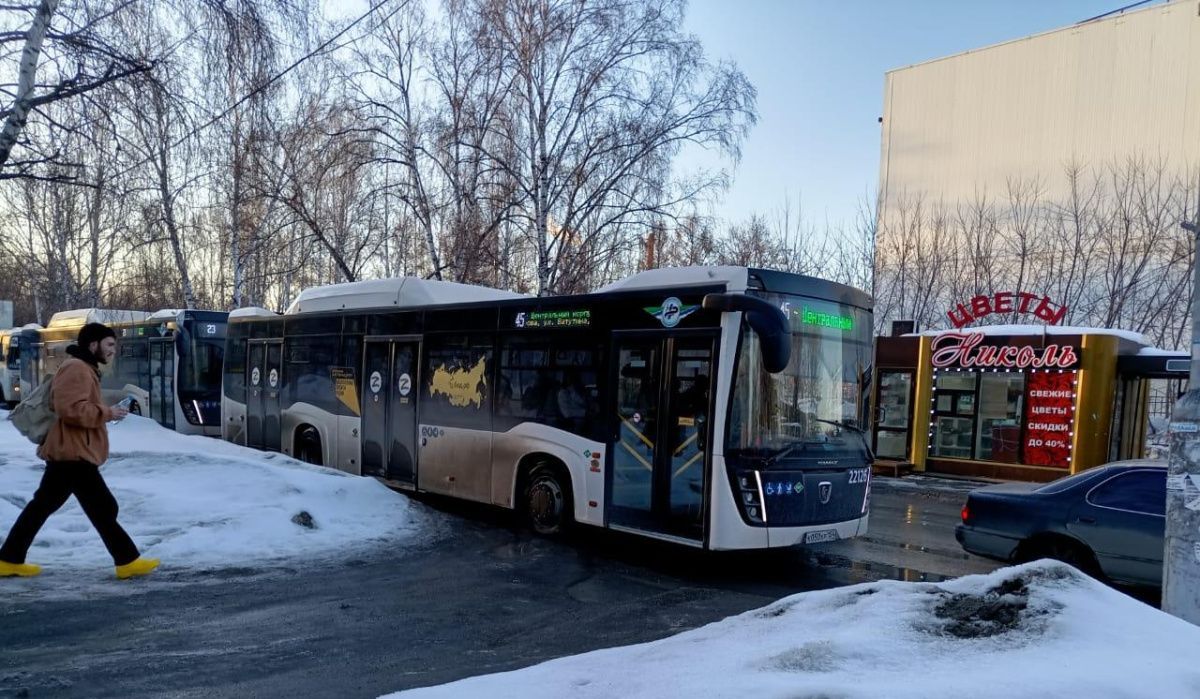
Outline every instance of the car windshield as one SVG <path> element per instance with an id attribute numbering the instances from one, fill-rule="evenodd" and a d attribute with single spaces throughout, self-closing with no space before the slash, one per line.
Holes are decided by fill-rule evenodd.
<path id="1" fill-rule="evenodd" d="M 726 453 L 769 459 L 803 456 L 804 452 L 867 451 L 867 443 L 860 426 L 864 409 L 864 385 L 871 370 L 871 314 L 858 308 L 800 296 L 763 293 L 762 297 L 786 312 L 791 324 L 791 357 L 785 370 L 774 375 L 763 368 L 759 338 L 753 330 L 745 326 L 735 376 Z"/>

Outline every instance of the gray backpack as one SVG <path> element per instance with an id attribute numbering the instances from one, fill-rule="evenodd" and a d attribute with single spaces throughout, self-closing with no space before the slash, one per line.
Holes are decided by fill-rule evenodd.
<path id="1" fill-rule="evenodd" d="M 47 380 L 42 383 L 10 412 L 8 419 L 12 422 L 18 431 L 32 442 L 40 446 L 45 440 L 56 419 L 51 396 L 51 381 Z"/>

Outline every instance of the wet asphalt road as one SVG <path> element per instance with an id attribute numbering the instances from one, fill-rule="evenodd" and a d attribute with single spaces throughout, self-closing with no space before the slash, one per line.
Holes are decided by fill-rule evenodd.
<path id="1" fill-rule="evenodd" d="M 474 675 L 516 669 L 564 655 L 657 639 L 752 609 L 793 593 L 881 579 L 929 580 L 991 570 L 998 565 L 963 553 L 952 537 L 966 490 L 912 490 L 876 482 L 869 537 L 791 551 L 718 554 L 692 551 L 610 532 L 581 531 L 562 541 L 541 540 L 518 528 L 509 513 L 431 499 L 428 504 L 447 512 L 452 531 L 433 546 L 327 567 L 281 571 L 232 570 L 205 576 L 164 575 L 143 582 L 141 594 L 80 599 L 0 598 L 0 697 L 110 697 L 123 696 L 228 697 L 373 697 L 401 689 L 438 684 Z"/>

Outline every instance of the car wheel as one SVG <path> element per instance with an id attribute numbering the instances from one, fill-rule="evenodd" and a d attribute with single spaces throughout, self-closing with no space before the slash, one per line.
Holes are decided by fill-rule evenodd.
<path id="1" fill-rule="evenodd" d="M 571 520 L 569 503 L 570 499 L 569 487 L 563 482 L 560 471 L 545 463 L 536 466 L 532 469 L 524 494 L 525 512 L 530 525 L 536 533 L 546 536 L 558 535 L 563 532 Z"/>
<path id="2" fill-rule="evenodd" d="M 1093 552 L 1084 545 L 1066 539 L 1055 537 L 1036 542 L 1025 560 L 1034 560 L 1045 558 L 1062 562 L 1072 566 L 1090 576 L 1098 578 L 1102 577 Z"/>

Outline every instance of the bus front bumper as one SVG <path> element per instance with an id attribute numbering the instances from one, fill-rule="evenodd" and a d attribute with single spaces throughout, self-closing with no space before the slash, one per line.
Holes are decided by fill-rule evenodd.
<path id="1" fill-rule="evenodd" d="M 797 527 L 767 527 L 767 548 L 779 548 L 831 542 L 865 535 L 868 529 L 869 514 L 857 519 L 835 523 Z"/>

